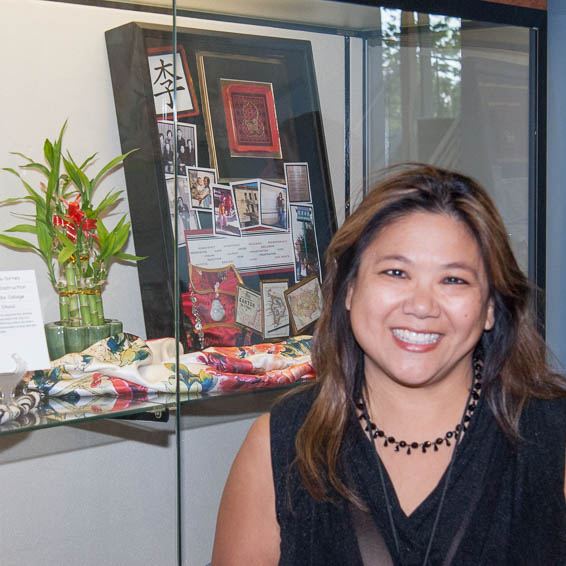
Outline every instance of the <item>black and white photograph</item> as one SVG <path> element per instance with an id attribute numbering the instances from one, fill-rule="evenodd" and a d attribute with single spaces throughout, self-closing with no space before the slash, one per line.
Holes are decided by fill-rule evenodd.
<path id="1" fill-rule="evenodd" d="M 288 231 L 288 205 L 287 190 L 286 186 L 278 183 L 268 182 L 264 180 L 259 180 L 260 190 L 260 221 L 261 225 L 277 230 Z"/>
<path id="2" fill-rule="evenodd" d="M 308 163 L 284 163 L 285 173 L 285 177 L 288 191 L 290 203 L 304 202 L 306 203 L 311 202 L 311 194 L 308 167 Z"/>
<path id="3" fill-rule="evenodd" d="M 177 177 L 177 199 L 178 221 L 177 245 L 185 245 L 185 239 L 184 232 L 187 230 L 196 230 L 200 228 L 200 224 L 197 214 L 191 215 L 189 207 L 187 205 L 189 198 L 188 181 L 186 177 Z M 175 191 L 175 177 L 167 177 L 166 183 L 170 216 L 173 230 L 174 232 Z"/>
<path id="4" fill-rule="evenodd" d="M 187 167 L 186 171 L 188 179 L 190 192 L 190 209 L 212 212 L 212 187 L 216 182 L 216 173 L 214 169 L 191 167 Z"/>
<path id="5" fill-rule="evenodd" d="M 254 180 L 248 180 L 236 183 L 231 183 L 241 228 L 243 230 L 260 226 L 259 180 Z"/>
<path id="6" fill-rule="evenodd" d="M 177 163 L 179 175 L 186 175 L 186 166 L 197 166 L 196 127 L 195 125 L 177 122 L 176 126 L 174 122 L 162 120 L 158 121 L 159 143 L 161 152 L 163 167 L 166 175 L 170 175 L 174 174 L 174 161 L 173 156 L 175 149 L 175 136 L 177 141 Z"/>
<path id="7" fill-rule="evenodd" d="M 214 233 L 218 235 L 241 236 L 241 232 L 237 212 L 235 207 L 232 188 L 228 186 L 218 185 L 213 185 L 213 193 Z"/>

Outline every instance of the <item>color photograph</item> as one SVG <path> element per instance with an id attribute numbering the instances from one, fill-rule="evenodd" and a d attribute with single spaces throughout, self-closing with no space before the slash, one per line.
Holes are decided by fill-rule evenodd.
<path id="1" fill-rule="evenodd" d="M 233 192 L 230 186 L 214 185 L 213 190 L 214 233 L 218 235 L 241 236 L 241 232 L 238 217 L 234 203 Z"/>
<path id="2" fill-rule="evenodd" d="M 234 195 L 238 216 L 242 230 L 259 226 L 260 222 L 259 182 L 257 179 L 235 183 L 231 183 Z"/>
<path id="3" fill-rule="evenodd" d="M 212 211 L 212 187 L 216 182 L 216 173 L 214 169 L 191 167 L 187 167 L 186 171 L 188 179 L 190 191 L 190 208 L 195 210 Z"/>
<path id="4" fill-rule="evenodd" d="M 288 219 L 287 212 L 288 208 L 287 189 L 285 185 L 260 180 L 260 219 L 261 225 L 272 229 L 288 231 Z"/>
<path id="5" fill-rule="evenodd" d="M 313 275 L 320 276 L 320 265 L 315 226 L 314 221 L 313 207 L 308 205 L 296 205 L 290 204 L 291 229 L 295 261 L 295 280 L 297 283 Z"/>

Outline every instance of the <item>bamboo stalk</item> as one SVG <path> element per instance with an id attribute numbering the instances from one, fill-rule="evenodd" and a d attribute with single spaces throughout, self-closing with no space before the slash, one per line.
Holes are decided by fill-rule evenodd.
<path id="1" fill-rule="evenodd" d="M 59 298 L 59 303 L 60 321 L 65 325 L 69 324 L 70 315 L 69 312 L 69 297 L 67 291 L 66 282 L 63 278 L 58 280 L 57 285 L 58 294 Z"/>
<path id="2" fill-rule="evenodd" d="M 77 290 L 75 265 L 73 261 L 69 260 L 65 265 L 65 278 L 67 282 L 67 290 L 69 293 L 69 315 L 68 319 L 71 326 L 80 326 L 81 320 L 79 306 L 79 302 Z"/>
<path id="3" fill-rule="evenodd" d="M 103 324 L 105 319 L 104 316 L 104 312 L 102 298 L 102 284 L 99 282 L 95 289 L 95 293 L 96 305 L 97 308 L 99 321 L 101 321 L 100 324 Z"/>
<path id="4" fill-rule="evenodd" d="M 95 288 L 95 284 L 91 278 L 87 279 L 88 297 L 88 301 L 91 320 L 92 324 L 99 325 L 104 324 L 104 319 L 100 317 L 98 310 L 97 301 L 97 288 Z"/>

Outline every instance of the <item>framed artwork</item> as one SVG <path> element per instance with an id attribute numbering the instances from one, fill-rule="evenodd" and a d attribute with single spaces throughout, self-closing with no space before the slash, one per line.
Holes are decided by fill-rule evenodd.
<path id="1" fill-rule="evenodd" d="M 199 114 L 199 110 L 192 79 L 188 67 L 186 54 L 184 48 L 178 44 L 177 49 L 174 74 L 174 65 L 173 46 L 152 47 L 147 50 L 147 55 L 152 87 L 152 91 L 156 114 L 158 118 L 173 119 L 173 97 L 174 85 L 176 81 L 177 102 L 177 117 L 194 116 Z"/>
<path id="2" fill-rule="evenodd" d="M 221 78 L 220 80 L 228 137 L 228 141 L 231 157 L 241 157 L 245 156 L 281 158 L 281 148 L 277 123 L 275 104 L 273 94 L 273 88 L 271 83 L 256 83 L 249 81 L 234 81 Z"/>
<path id="3" fill-rule="evenodd" d="M 294 287 L 284 291 L 286 301 L 294 334 L 300 334 L 308 327 L 312 325 L 321 315 L 323 303 L 320 283 L 316 275 L 312 275 Z"/>
<path id="4" fill-rule="evenodd" d="M 175 310 L 183 308 L 182 324 L 192 324 L 188 309 L 190 285 L 189 264 L 212 270 L 233 264 L 242 278 L 242 286 L 261 296 L 263 332 L 248 328 L 237 337 L 257 341 L 287 337 L 292 329 L 283 291 L 313 274 L 323 277 L 319 260 L 337 227 L 311 45 L 309 41 L 218 32 L 202 29 L 177 29 L 175 49 L 171 26 L 131 23 L 105 32 L 122 152 L 137 148 L 124 165 L 136 255 L 148 256 L 138 267 L 147 338 L 174 335 Z M 194 139 L 194 155 L 162 157 L 168 130 L 186 150 Z M 167 105 L 171 88 L 170 80 L 177 81 L 178 116 L 173 117 Z M 178 277 L 182 300 L 175 304 L 173 278 Z M 179 210 L 176 234 L 171 208 Z M 302 206 L 309 214 L 299 219 L 296 206 Z M 176 75 L 171 79 L 173 58 L 176 57 Z M 305 239 L 299 252 L 294 239 Z M 307 264 L 302 268 L 298 260 L 305 254 Z"/>
<path id="5" fill-rule="evenodd" d="M 236 323 L 252 330 L 262 336 L 263 323 L 262 314 L 262 305 L 261 294 L 243 286 L 239 285 L 237 289 L 236 302 Z"/>
<path id="6" fill-rule="evenodd" d="M 285 298 L 285 292 L 288 288 L 288 281 L 281 279 L 273 279 L 275 280 L 262 281 L 260 288 L 263 318 L 263 335 L 264 339 L 268 339 L 279 338 L 289 336 L 289 313 Z"/>

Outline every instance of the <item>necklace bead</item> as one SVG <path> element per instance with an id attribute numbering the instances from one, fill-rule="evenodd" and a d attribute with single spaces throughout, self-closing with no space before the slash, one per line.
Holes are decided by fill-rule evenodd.
<path id="1" fill-rule="evenodd" d="M 361 412 L 358 420 L 364 420 L 366 425 L 364 429 L 371 437 L 383 439 L 383 446 L 387 447 L 393 444 L 395 453 L 405 449 L 407 456 L 420 447 L 423 453 L 427 453 L 427 449 L 431 447 L 436 452 L 441 445 L 451 446 L 451 440 L 458 439 L 462 432 L 467 431 L 467 426 L 477 406 L 481 390 L 481 363 L 474 362 L 474 377 L 469 396 L 471 398 L 468 402 L 464 416 L 461 424 L 457 424 L 454 429 L 446 432 L 443 437 L 439 437 L 434 441 L 427 440 L 422 442 L 408 442 L 404 440 L 397 441 L 393 436 L 389 436 L 372 421 L 370 419 L 363 398 L 356 403 L 356 406 Z"/>

